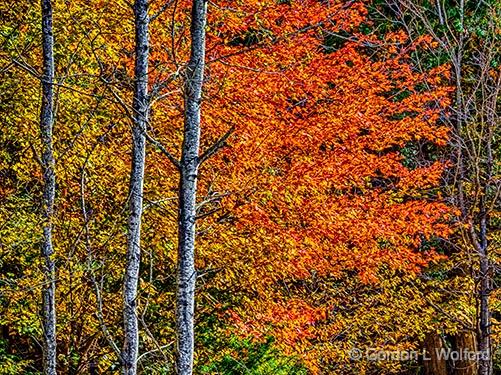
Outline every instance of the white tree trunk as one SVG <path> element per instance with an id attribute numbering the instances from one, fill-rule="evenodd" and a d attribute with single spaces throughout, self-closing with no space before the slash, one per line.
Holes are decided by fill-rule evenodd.
<path id="1" fill-rule="evenodd" d="M 194 341 L 194 322 L 196 274 L 195 265 L 196 213 L 197 178 L 199 163 L 200 129 L 200 111 L 202 99 L 202 91 L 205 61 L 205 33 L 207 6 L 206 0 L 193 0 L 191 26 L 191 50 L 190 59 L 187 67 L 184 87 L 185 105 L 184 134 L 180 167 L 179 206 L 179 233 L 177 289 L 177 375 L 191 375 L 193 371 Z"/>
<path id="2" fill-rule="evenodd" d="M 54 97 L 53 85 L 54 81 L 54 58 L 53 47 L 54 43 L 52 25 L 52 7 L 51 0 L 41 0 L 42 16 L 42 38 L 43 60 L 42 95 L 40 122 L 40 134 L 42 145 L 42 153 L 41 157 L 43 178 L 43 191 L 42 206 L 43 224 L 42 255 L 44 259 L 44 275 L 45 281 L 42 288 L 43 310 L 43 332 L 44 336 L 43 347 L 43 366 L 45 375 L 56 375 L 56 335 L 55 284 L 55 265 L 53 257 L 54 251 L 52 239 L 52 223 L 54 212 L 55 188 L 55 163 L 53 153 Z"/>
<path id="3" fill-rule="evenodd" d="M 130 177 L 129 210 L 127 245 L 126 268 L 124 280 L 124 344 L 122 352 L 123 371 L 124 375 L 135 375 L 137 371 L 137 362 L 139 342 L 139 334 L 137 314 L 137 293 L 141 254 L 140 242 L 141 226 L 141 220 L 143 208 L 143 187 L 145 163 L 145 137 L 144 133 L 147 127 L 149 113 L 148 84 L 149 33 L 148 0 L 136 0 L 134 5 L 135 23 L 135 78 L 133 103 L 132 156 L 132 164 Z"/>

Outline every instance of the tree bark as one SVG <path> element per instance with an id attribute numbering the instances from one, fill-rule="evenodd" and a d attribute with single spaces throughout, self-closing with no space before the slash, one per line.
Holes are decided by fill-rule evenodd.
<path id="1" fill-rule="evenodd" d="M 473 331 L 469 331 L 465 330 L 457 333 L 453 338 L 453 349 L 459 353 L 467 353 L 477 352 L 477 348 L 475 335 Z M 452 373 L 455 375 L 477 375 L 477 364 L 475 360 L 471 360 L 464 355 L 460 360 L 456 361 L 453 365 Z"/>
<path id="2" fill-rule="evenodd" d="M 137 314 L 137 294 L 141 253 L 140 242 L 142 213 L 143 209 L 143 189 L 145 162 L 145 131 L 147 127 L 149 112 L 148 87 L 149 30 L 148 0 L 136 0 L 134 5 L 135 23 L 135 74 L 133 103 L 132 152 L 132 164 L 130 177 L 129 210 L 126 264 L 126 271 L 124 279 L 124 343 L 122 353 L 123 371 L 124 375 L 133 375 L 137 373 L 137 362 L 139 343 L 139 334 Z"/>
<path id="3" fill-rule="evenodd" d="M 447 371 L 446 362 L 444 358 L 439 357 L 438 353 L 444 349 L 443 341 L 439 335 L 435 332 L 431 332 L 426 335 L 423 345 L 427 356 L 427 360 L 423 361 L 424 371 L 426 375 L 447 375 Z"/>
<path id="4" fill-rule="evenodd" d="M 43 196 L 42 200 L 43 234 L 41 252 L 44 259 L 44 283 L 42 287 L 43 312 L 42 314 L 44 339 L 43 344 L 43 360 L 44 374 L 49 375 L 56 375 L 56 324 L 55 293 L 56 289 L 55 280 L 55 265 L 53 257 L 54 251 L 52 236 L 55 194 L 55 164 L 53 152 L 54 101 L 54 57 L 53 48 L 54 42 L 52 26 L 52 7 L 51 0 L 41 0 L 42 20 L 43 75 L 42 80 L 42 95 L 40 121 L 40 134 L 42 145 L 42 153 L 41 157 L 43 178 Z"/>
<path id="5" fill-rule="evenodd" d="M 194 341 L 194 322 L 196 274 L 195 265 L 196 213 L 197 178 L 199 164 L 200 124 L 203 80 L 205 63 L 205 32 L 207 8 L 206 0 L 193 0 L 191 26 L 191 54 L 185 75 L 184 98 L 185 105 L 184 134 L 180 170 L 178 231 L 178 242 L 177 309 L 177 375 L 191 375 L 193 371 Z"/>
<path id="6" fill-rule="evenodd" d="M 491 320 L 489 304 L 489 297 L 491 290 L 491 281 L 490 268 L 488 256 L 487 227 L 487 218 L 483 214 L 480 222 L 479 249 L 480 274 L 479 299 L 480 304 L 478 321 L 479 329 L 478 337 L 479 361 L 479 366 L 478 371 L 479 375 L 492 375 L 491 334 Z"/>
<path id="7" fill-rule="evenodd" d="M 492 275 L 492 269 L 489 258 L 488 224 L 489 220 L 488 208 L 489 204 L 486 197 L 490 196 L 488 191 L 493 190 L 493 173 L 494 157 L 492 147 L 498 121 L 495 118 L 499 93 L 499 79 L 497 85 L 491 88 L 492 100 L 486 99 L 488 108 L 486 111 L 487 125 L 486 138 L 483 143 L 485 155 L 485 161 L 483 167 L 486 182 L 482 185 L 482 194 L 479 200 L 479 228 L 478 239 L 474 239 L 479 255 L 479 260 L 480 282 L 478 294 L 479 303 L 478 330 L 478 347 L 480 355 L 478 370 L 479 375 L 492 375 L 493 371 L 493 367 L 491 337 L 491 315 L 489 303 L 489 299 L 493 284 Z M 489 64 L 490 60 L 489 56 L 483 56 L 484 63 Z M 486 81 L 485 87 L 489 86 Z"/>

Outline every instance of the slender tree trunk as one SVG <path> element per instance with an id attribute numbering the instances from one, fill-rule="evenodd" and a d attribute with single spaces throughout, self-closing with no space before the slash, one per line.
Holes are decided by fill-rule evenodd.
<path id="1" fill-rule="evenodd" d="M 479 332 L 478 336 L 479 350 L 481 354 L 479 364 L 479 375 L 491 375 L 493 371 L 491 336 L 491 315 L 489 303 L 489 297 L 492 290 L 493 281 L 492 278 L 492 269 L 489 258 L 488 225 L 489 218 L 487 197 L 490 191 L 495 190 L 492 185 L 493 177 L 494 156 L 492 147 L 497 123 L 495 116 L 497 112 L 497 105 L 499 93 L 499 79 L 496 84 L 492 84 L 491 93 L 492 99 L 487 100 L 486 126 L 488 127 L 483 145 L 485 153 L 485 163 L 484 167 L 485 175 L 485 181 L 480 199 L 480 209 L 479 232 L 477 244 L 479 255 L 480 282 L 479 295 L 479 309 L 478 326 Z M 484 63 L 489 64 L 490 60 L 489 56 L 483 56 Z M 484 86 L 489 87 L 487 81 Z"/>
<path id="2" fill-rule="evenodd" d="M 484 199 L 480 197 L 480 213 L 478 222 L 480 229 L 477 235 L 474 222 L 471 223 L 471 241 L 479 256 L 479 275 L 480 281 L 477 293 L 477 299 L 479 303 L 479 310 L 477 318 L 478 332 L 478 350 L 480 354 L 478 365 L 478 375 L 492 375 L 492 363 L 490 339 L 490 319 L 489 300 L 491 279 L 489 267 L 487 237 L 487 218 Z M 463 62 L 463 56 L 465 48 L 465 27 L 464 23 L 465 11 L 465 0 L 460 0 L 459 4 L 460 20 L 460 30 L 457 42 L 457 46 L 453 61 L 456 79 L 456 107 L 458 120 L 456 130 L 457 137 L 462 140 L 469 140 L 465 134 L 463 121 L 469 118 L 468 109 L 465 102 L 465 95 L 462 88 L 464 67 Z M 459 155 L 457 166 L 459 170 L 458 192 L 460 205 L 462 212 L 462 218 L 466 223 L 469 210 L 466 207 L 463 183 L 469 180 L 465 175 L 464 159 L 474 165 L 480 174 L 488 174 L 486 180 L 490 181 L 490 165 L 483 166 L 481 161 L 471 157 L 471 153 L 464 151 L 464 142 L 460 142 L 457 147 Z M 480 189 L 488 187 L 476 186 Z"/>
<path id="3" fill-rule="evenodd" d="M 200 127 L 200 115 L 205 58 L 205 33 L 207 6 L 206 0 L 193 0 L 191 26 L 191 52 L 185 79 L 185 104 L 184 135 L 180 168 L 179 203 L 179 234 L 177 289 L 177 375 L 191 375 L 193 370 L 194 342 L 194 320 L 196 275 L 195 264 L 196 212 L 197 178 L 199 163 Z"/>
<path id="4" fill-rule="evenodd" d="M 143 188 L 145 161 L 145 131 L 147 127 L 149 113 L 148 84 L 149 32 L 148 0 L 136 0 L 134 5 L 135 23 L 135 76 L 133 106 L 132 153 L 132 163 L 130 179 L 129 210 L 126 267 L 126 271 L 124 279 L 124 344 L 122 352 L 123 370 L 124 375 L 132 375 L 137 373 L 137 362 L 139 342 L 139 335 L 137 313 L 136 309 L 137 303 L 137 292 L 139 275 L 141 252 L 140 244 L 141 220 L 143 208 Z"/>
<path id="5" fill-rule="evenodd" d="M 492 375 L 491 335 L 491 320 L 489 304 L 489 297 L 491 289 L 491 281 L 490 268 L 488 256 L 487 229 L 487 219 L 484 214 L 480 223 L 479 247 L 480 269 L 479 306 L 480 304 L 478 322 L 479 322 L 478 347 L 480 353 L 479 368 L 478 375 Z"/>
<path id="6" fill-rule="evenodd" d="M 42 288 L 43 310 L 43 332 L 44 336 L 43 347 L 43 359 L 44 374 L 49 375 L 56 375 L 56 335 L 55 284 L 55 265 L 53 257 L 54 251 L 52 239 L 52 223 L 54 212 L 55 188 L 55 163 L 53 153 L 54 97 L 53 85 L 54 81 L 54 64 L 52 18 L 52 7 L 51 0 L 41 0 L 42 16 L 42 37 L 43 59 L 42 94 L 40 121 L 40 133 L 42 145 L 42 153 L 41 157 L 43 177 L 43 193 L 42 204 L 43 226 L 42 255 L 45 261 L 44 270 L 45 281 Z"/>

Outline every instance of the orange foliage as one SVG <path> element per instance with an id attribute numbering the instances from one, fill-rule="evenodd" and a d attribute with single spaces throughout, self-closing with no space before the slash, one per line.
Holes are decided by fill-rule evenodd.
<path id="1" fill-rule="evenodd" d="M 396 274 L 412 275 L 442 257 L 424 243 L 436 236 L 447 236 L 451 230 L 448 220 L 451 213 L 437 192 L 444 165 L 441 161 L 408 164 L 414 145 L 444 146 L 449 133 L 440 120 L 449 101 L 448 68 L 441 66 L 422 73 L 413 66 L 410 54 L 417 48 L 434 48 L 432 41 L 426 37 L 412 43 L 400 32 L 377 37 L 359 32 L 360 25 L 369 23 L 364 1 L 319 0 L 218 0 L 209 3 L 206 80 L 203 107 L 203 150 L 233 126 L 235 130 L 224 149 L 204 164 L 200 176 L 200 234 L 198 242 L 198 268 L 209 280 L 201 276 L 198 313 L 216 312 L 232 326 L 231 331 L 260 338 L 271 334 L 286 354 L 300 354 L 313 373 L 319 370 L 321 357 L 325 362 L 337 360 L 332 348 L 349 324 L 347 315 L 335 309 L 342 300 L 357 304 L 350 296 L 351 287 L 363 288 L 378 283 L 379 270 L 387 269 Z M 103 281 L 104 316 L 112 330 L 120 330 L 119 282 L 123 268 L 124 237 L 120 235 L 124 221 L 123 208 L 127 195 L 129 129 L 127 117 L 110 90 L 130 103 L 133 33 L 125 19 L 132 19 L 131 11 L 125 3 L 94 1 L 63 4 L 82 24 L 58 31 L 68 39 L 68 51 L 78 50 L 78 59 L 69 52 L 61 55 L 78 62 L 66 76 L 99 76 L 106 80 L 83 78 L 82 91 L 92 84 L 100 100 L 94 109 L 94 98 L 63 90 L 56 133 L 58 140 L 59 219 L 56 240 L 59 252 L 72 259 L 60 266 L 60 292 L 71 296 L 59 299 L 60 322 L 71 322 L 60 329 L 61 341 L 69 342 L 75 331 L 82 332 L 77 345 L 85 353 L 101 336 L 89 270 L 94 268 Z M 141 279 L 140 310 L 155 322 L 154 333 L 162 346 L 173 340 L 172 278 L 175 253 L 177 171 L 160 153 L 149 147 L 145 183 L 144 262 L 151 262 L 152 271 L 145 267 Z M 151 24 L 151 88 L 153 95 L 150 133 L 178 156 L 183 122 L 182 75 L 188 52 L 189 0 L 178 0 Z M 86 180 L 83 195 L 92 211 L 89 223 L 84 222 L 81 211 L 81 180 Z M 110 348 L 95 349 L 104 369 L 110 366 Z M 37 167 L 31 155 L 24 177 L 30 182 Z M 17 118 L 9 120 L 22 135 L 29 134 Z M 87 249 L 82 234 L 88 224 L 91 240 Z M 18 292 L 14 299 L 22 306 L 27 296 Z M 152 2 L 151 15 L 161 8 L 162 2 Z M 221 301 L 213 290 L 225 293 L 229 301 Z M 145 347 L 155 350 L 156 346 L 144 336 Z M 0 194 L 10 194 L 11 187 L 3 184 Z M 26 285 L 37 285 L 35 277 L 27 278 Z M 75 36 L 89 32 L 82 42 Z M 78 283 L 78 297 L 70 293 Z M 28 135 L 23 146 L 29 150 L 30 140 Z M 60 353 L 71 353 L 69 343 Z M 342 279 L 345 290 L 335 285 Z M 23 100 L 33 106 L 36 100 Z"/>
<path id="2" fill-rule="evenodd" d="M 415 48 L 433 48 L 426 37 L 411 44 L 401 32 L 387 34 L 383 40 L 357 32 L 358 27 L 366 21 L 366 9 L 362 2 L 329 1 L 220 2 L 210 7 L 207 78 L 203 108 L 205 147 L 232 126 L 236 128 L 226 147 L 202 171 L 201 181 L 202 197 L 221 196 L 217 200 L 219 212 L 205 219 L 200 241 L 199 268 L 221 270 L 214 282 L 221 288 L 243 294 L 245 302 L 234 308 L 233 319 L 241 331 L 257 336 L 272 334 L 284 348 L 307 354 L 311 369 L 316 367 L 310 348 L 318 337 L 315 325 L 325 320 L 332 302 L 326 296 L 320 301 L 287 288 L 289 283 L 300 284 L 302 280 L 341 278 L 349 271 L 355 271 L 363 282 L 377 282 L 377 271 L 384 266 L 413 275 L 430 262 L 442 259 L 433 249 L 421 250 L 422 242 L 436 236 L 447 236 L 451 230 L 447 222 L 451 210 L 438 198 L 435 189 L 439 184 L 444 164 L 437 162 L 408 167 L 402 150 L 412 144 L 425 143 L 441 146 L 447 142 L 447 127 L 438 125 L 449 100 L 446 66 L 419 73 L 411 63 L 410 54 Z M 175 139 L 182 120 L 182 110 L 174 99 L 158 104 L 157 129 L 163 139 Z M 329 36 L 341 32 L 341 46 L 324 46 Z M 181 47 L 177 56 L 186 56 Z M 175 92 L 174 84 L 165 91 Z M 321 288 L 330 288 L 327 281 Z M 172 63 L 171 55 L 165 63 Z"/>

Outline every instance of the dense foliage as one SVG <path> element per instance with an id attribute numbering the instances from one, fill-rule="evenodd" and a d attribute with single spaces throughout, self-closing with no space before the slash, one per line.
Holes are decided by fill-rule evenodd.
<path id="1" fill-rule="evenodd" d="M 471 261 L 460 236 L 464 228 L 449 177 L 456 161 L 453 154 L 454 72 L 441 44 L 424 28 L 410 35 L 391 7 L 382 2 L 294 0 L 284 1 L 216 1 L 208 3 L 206 74 L 202 107 L 202 152 L 227 133 L 220 150 L 203 163 L 199 176 L 197 262 L 196 374 L 389 374 L 418 373 L 416 361 L 355 361 L 348 355 L 352 348 L 391 350 L 421 349 L 428 334 L 440 333 L 448 339 L 476 323 L 475 278 L 465 272 Z M 130 158 L 134 49 L 133 13 L 127 1 L 54 1 L 57 111 L 54 134 L 57 182 L 53 240 L 56 247 L 58 362 L 61 373 L 84 374 L 96 367 L 99 373 L 120 373 L 120 363 L 114 346 L 122 346 L 122 299 Z M 41 364 L 40 289 L 43 281 L 40 218 L 42 183 L 38 129 L 40 98 L 40 9 L 31 2 L 6 1 L 0 4 L 0 111 L 2 115 L 0 142 L 0 374 L 40 374 Z M 145 374 L 172 374 L 175 360 L 175 307 L 178 170 L 152 141 L 147 148 L 138 308 L 140 327 L 139 371 Z M 183 137 L 183 77 L 189 54 L 190 0 L 164 1 L 150 2 L 151 26 L 150 75 L 151 110 L 148 134 L 179 158 Z M 467 25 L 481 39 L 488 22 L 483 14 Z M 494 242 L 499 244 L 499 213 L 493 216 Z M 493 61 L 492 78 L 499 80 L 499 54 Z M 500 308 L 495 290 L 491 297 L 495 318 Z M 492 178 L 499 182 L 499 159 Z M 493 341 L 497 345 L 499 333 L 493 327 Z"/>

